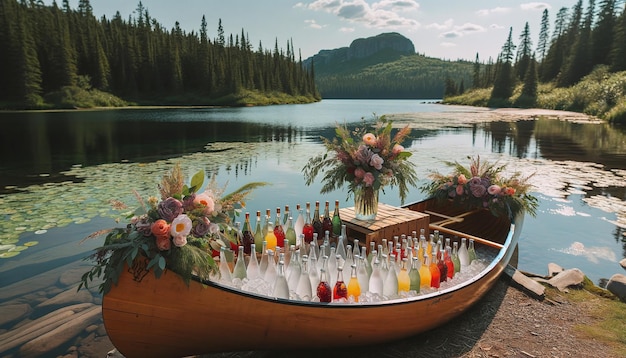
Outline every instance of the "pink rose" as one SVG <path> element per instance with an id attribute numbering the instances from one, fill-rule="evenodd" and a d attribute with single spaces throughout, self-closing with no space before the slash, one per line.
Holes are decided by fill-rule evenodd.
<path id="1" fill-rule="evenodd" d="M 405 148 L 401 145 L 399 144 L 395 144 L 392 149 L 392 153 L 396 155 L 404 151 Z"/>
<path id="2" fill-rule="evenodd" d="M 205 212 L 207 213 L 211 213 L 214 211 L 215 207 L 215 203 L 212 197 L 206 193 L 202 193 L 197 195 L 196 195 L 194 199 L 194 203 L 197 205 L 201 205 L 205 207 Z"/>
<path id="3" fill-rule="evenodd" d="M 377 154 L 375 154 L 370 158 L 370 162 L 369 164 L 378 170 L 382 169 L 382 164 L 384 163 L 384 159 Z"/>
<path id="4" fill-rule="evenodd" d="M 377 144 L 377 139 L 375 135 L 371 133 L 366 133 L 363 137 L 363 141 L 366 145 L 371 146 L 376 146 Z"/>
<path id="5" fill-rule="evenodd" d="M 467 183 L 467 179 L 464 174 L 460 174 L 457 179 L 458 184 L 463 185 Z"/>
<path id="6" fill-rule="evenodd" d="M 457 185 L 456 190 L 456 194 L 459 195 L 463 195 L 464 191 L 464 189 L 463 185 Z"/>
<path id="7" fill-rule="evenodd" d="M 494 185 L 489 186 L 487 190 L 490 195 L 496 195 L 500 194 L 501 190 L 501 188 L 497 185 L 494 184 Z"/>
<path id="8" fill-rule="evenodd" d="M 156 241 L 157 248 L 161 251 L 165 251 L 169 250 L 171 246 L 171 242 L 169 238 L 169 236 L 157 236 Z"/>
<path id="9" fill-rule="evenodd" d="M 363 178 L 363 182 L 367 185 L 365 186 L 372 186 L 373 182 L 374 184 L 375 179 L 373 174 L 369 172 L 365 173 L 365 174 Z"/>
<path id="10" fill-rule="evenodd" d="M 363 178 L 365 174 L 365 170 L 361 168 L 356 168 L 354 171 L 354 173 L 355 177 L 361 179 Z"/>
<path id="11" fill-rule="evenodd" d="M 178 235 L 173 238 L 173 242 L 175 246 L 180 247 L 181 247 L 187 244 L 187 239 L 185 235 Z"/>

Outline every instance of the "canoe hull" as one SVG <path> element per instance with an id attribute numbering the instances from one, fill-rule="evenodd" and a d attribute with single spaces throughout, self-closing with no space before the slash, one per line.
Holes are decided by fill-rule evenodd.
<path id="1" fill-rule="evenodd" d="M 282 300 L 250 294 L 209 282 L 203 283 L 192 280 L 188 286 L 176 273 L 166 271 L 158 280 L 150 273 L 137 282 L 130 272 L 123 273 L 117 285 L 103 299 L 103 317 L 108 335 L 118 350 L 127 357 L 179 357 L 214 352 L 310 348 L 311 342 L 324 342 L 323 347 L 369 345 L 410 337 L 441 325 L 464 312 L 492 288 L 510 259 L 521 227 L 509 222 L 505 237 L 501 238 L 504 247 L 499 251 L 495 260 L 479 276 L 454 287 L 414 298 L 366 304 L 322 304 Z"/>

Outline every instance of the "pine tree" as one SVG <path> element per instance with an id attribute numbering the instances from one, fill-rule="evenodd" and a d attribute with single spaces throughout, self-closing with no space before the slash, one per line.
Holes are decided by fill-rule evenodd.
<path id="1" fill-rule="evenodd" d="M 568 17 L 568 8 L 562 7 L 557 14 L 554 27 L 554 31 L 552 37 L 550 47 L 542 63 L 540 75 L 540 79 L 544 82 L 549 82 L 556 78 L 561 69 L 565 57 L 567 52 L 567 48 L 566 44 L 567 36 L 566 25 Z"/>
<path id="2" fill-rule="evenodd" d="M 593 23 L 595 0 L 590 0 L 589 3 L 582 28 L 566 61 L 563 70 L 559 76 L 557 84 L 563 87 L 573 85 L 590 72 L 593 66 L 592 61 L 591 27 Z"/>
<path id="3" fill-rule="evenodd" d="M 526 73 L 531 60 L 532 44 L 530 33 L 529 23 L 526 22 L 524 29 L 520 35 L 520 43 L 518 48 L 517 57 L 517 62 L 515 68 L 516 74 L 519 80 L 523 81 L 524 77 Z"/>
<path id="4" fill-rule="evenodd" d="M 621 71 L 626 70 L 626 4 L 623 10 L 617 21 L 615 35 L 611 52 L 611 71 Z"/>
<path id="5" fill-rule="evenodd" d="M 549 18 L 548 9 L 546 8 L 543 12 L 541 22 L 541 26 L 540 30 L 538 43 L 537 47 L 538 61 L 543 61 L 546 55 L 548 50 L 549 28 Z"/>
<path id="6" fill-rule="evenodd" d="M 458 91 L 455 82 L 449 77 L 447 77 L 445 81 L 445 87 L 443 96 L 444 98 L 454 96 L 458 94 Z"/>
<path id="7" fill-rule="evenodd" d="M 597 23 L 592 33 L 592 42 L 593 46 L 592 53 L 593 57 L 592 59 L 593 65 L 604 64 L 609 65 L 611 61 L 610 55 L 614 37 L 616 20 L 615 15 L 615 10 L 616 0 L 602 0 L 600 4 L 600 10 L 598 14 L 598 18 Z"/>
<path id="8" fill-rule="evenodd" d="M 477 52 L 473 68 L 473 88 L 481 88 L 480 79 L 480 67 L 479 56 Z"/>
<path id="9" fill-rule="evenodd" d="M 512 95 L 514 86 L 513 71 L 512 63 L 513 57 L 513 53 L 516 47 L 512 41 L 512 27 L 511 27 L 506 41 L 502 48 L 502 51 L 497 62 L 496 69 L 496 73 L 494 82 L 494 86 L 492 90 L 490 100 L 500 100 L 502 99 L 507 100 Z"/>
<path id="10" fill-rule="evenodd" d="M 533 56 L 530 62 L 528 67 L 527 72 L 524 77 L 524 81 L 521 94 L 522 97 L 526 97 L 527 99 L 532 101 L 532 103 L 528 103 L 528 105 L 532 105 L 536 100 L 537 96 L 538 82 L 538 78 L 536 65 L 536 61 L 534 55 Z"/>

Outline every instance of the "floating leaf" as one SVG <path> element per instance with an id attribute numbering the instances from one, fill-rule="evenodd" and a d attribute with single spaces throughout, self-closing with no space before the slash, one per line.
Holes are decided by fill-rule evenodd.
<path id="1" fill-rule="evenodd" d="M 9 250 L 9 252 L 16 252 L 16 251 L 18 252 L 23 251 L 29 248 L 26 246 L 17 246 L 15 247 L 14 248 Z"/>
<path id="2" fill-rule="evenodd" d="M 24 242 L 23 246 L 30 247 L 40 244 L 39 243 L 38 241 L 30 241 L 25 243 Z"/>
<path id="3" fill-rule="evenodd" d="M 16 245 L 10 244 L 8 245 L 0 245 L 0 251 L 8 251 L 16 247 Z"/>
<path id="4" fill-rule="evenodd" d="M 34 233 L 38 235 L 47 233 L 47 230 L 45 229 L 41 229 L 34 232 Z"/>
<path id="5" fill-rule="evenodd" d="M 8 252 L 0 253 L 0 258 L 8 258 L 16 256 L 21 253 L 19 252 L 21 251 L 10 251 Z"/>

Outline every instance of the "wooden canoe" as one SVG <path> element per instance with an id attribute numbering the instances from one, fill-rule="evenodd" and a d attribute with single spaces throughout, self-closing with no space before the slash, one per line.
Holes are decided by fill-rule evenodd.
<path id="1" fill-rule="evenodd" d="M 212 282 L 191 281 L 188 286 L 176 273 L 167 270 L 158 280 L 150 273 L 137 282 L 131 273 L 123 273 L 118 282 L 103 298 L 102 310 L 104 322 L 109 338 L 118 350 L 126 357 L 180 357 L 215 352 L 310 348 L 311 342 L 324 342 L 324 347 L 377 344 L 413 336 L 443 324 L 465 311 L 491 289 L 508 263 L 516 245 L 524 215 L 513 220 L 493 217 L 486 209 L 470 212 L 435 206 L 431 200 L 406 206 L 410 209 L 430 213 L 431 230 L 438 229 L 447 236 L 460 235 L 476 238 L 476 246 L 487 245 L 497 252 L 495 258 L 481 273 L 469 280 L 449 288 L 415 297 L 374 303 L 350 304 L 325 304 L 277 299 L 245 292 Z M 386 325 L 381 329 L 380 322 L 402 322 L 397 324 Z M 305 334 L 306 339 L 284 339 Z"/>

